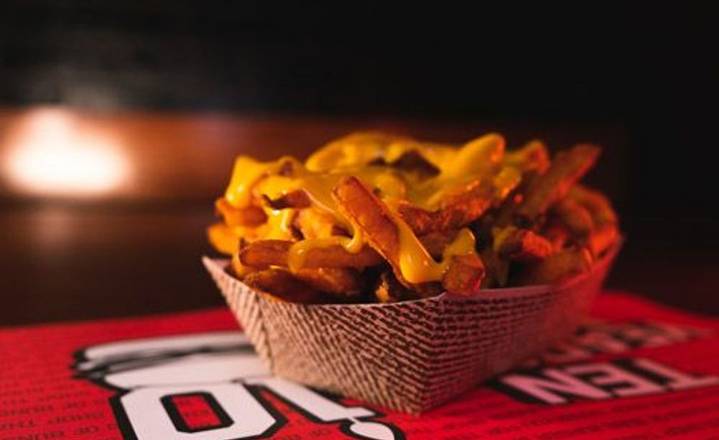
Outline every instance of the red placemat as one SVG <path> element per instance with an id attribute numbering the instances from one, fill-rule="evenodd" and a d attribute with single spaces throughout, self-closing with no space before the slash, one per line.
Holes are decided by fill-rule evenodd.
<path id="1" fill-rule="evenodd" d="M 593 320 L 580 330 L 576 338 L 444 406 L 417 417 L 394 413 L 351 400 L 334 397 L 269 375 L 226 310 L 0 330 L 0 440 L 81 438 L 94 439 L 235 439 L 264 438 L 297 439 L 324 438 L 543 439 L 719 438 L 719 320 L 695 316 L 665 308 L 626 294 L 605 293 L 594 306 Z"/>

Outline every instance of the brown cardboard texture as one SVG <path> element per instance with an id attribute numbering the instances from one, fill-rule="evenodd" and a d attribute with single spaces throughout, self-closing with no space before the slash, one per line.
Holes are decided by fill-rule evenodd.
<path id="1" fill-rule="evenodd" d="M 258 353 L 274 374 L 291 380 L 395 410 L 416 414 L 438 405 L 471 388 L 486 379 L 515 365 L 526 358 L 539 353 L 551 344 L 571 335 L 583 318 L 601 286 L 617 250 L 615 249 L 594 265 L 591 271 L 559 285 L 482 290 L 469 298 L 458 298 L 445 294 L 421 300 L 383 304 L 304 305 L 277 301 L 249 287 L 226 272 L 228 261 L 204 257 L 203 261 Z"/>

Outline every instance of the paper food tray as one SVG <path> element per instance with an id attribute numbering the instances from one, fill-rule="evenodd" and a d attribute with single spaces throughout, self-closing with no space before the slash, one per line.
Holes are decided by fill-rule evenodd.
<path id="1" fill-rule="evenodd" d="M 226 272 L 227 260 L 203 258 L 203 262 L 262 359 L 276 375 L 311 386 L 395 410 L 417 414 L 444 402 L 498 373 L 504 371 L 572 333 L 581 322 L 598 291 L 618 250 L 618 245 L 588 272 L 558 285 L 481 290 L 470 298 L 459 298 L 446 294 L 420 300 L 383 304 L 350 304 L 314 305 L 296 304 L 272 300 L 266 294 L 249 287 Z"/>

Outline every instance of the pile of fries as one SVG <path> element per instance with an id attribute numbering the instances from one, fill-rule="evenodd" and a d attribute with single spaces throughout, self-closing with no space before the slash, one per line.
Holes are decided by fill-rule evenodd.
<path id="1" fill-rule="evenodd" d="M 511 151 L 505 151 L 505 140 L 499 134 L 488 134 L 460 146 L 422 142 L 409 138 L 374 132 L 362 132 L 340 138 L 319 149 L 303 163 L 290 156 L 263 163 L 244 156 L 237 157 L 227 193 L 216 201 L 216 210 L 222 221 L 209 227 L 209 239 L 216 249 L 232 257 L 231 271 L 246 284 L 287 301 L 306 303 L 351 302 L 390 302 L 430 297 L 445 291 L 455 295 L 469 295 L 481 289 L 555 283 L 589 270 L 594 262 L 612 247 L 619 237 L 617 216 L 604 195 L 577 183 L 596 161 L 601 149 L 591 145 L 579 145 L 557 153 L 551 161 L 546 146 L 537 140 Z"/>

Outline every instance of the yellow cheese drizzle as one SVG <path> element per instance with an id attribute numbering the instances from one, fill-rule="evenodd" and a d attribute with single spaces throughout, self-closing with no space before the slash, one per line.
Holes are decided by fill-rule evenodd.
<path id="1" fill-rule="evenodd" d="M 520 173 L 514 166 L 502 166 L 504 139 L 498 134 L 489 134 L 468 143 L 460 149 L 442 145 L 419 143 L 415 141 L 373 133 L 360 133 L 338 140 L 315 152 L 304 164 L 287 157 L 266 164 L 244 156 L 237 157 L 230 183 L 225 193 L 226 200 L 236 208 L 248 207 L 253 200 L 263 195 L 273 199 L 293 190 L 302 189 L 308 194 L 314 208 L 332 215 L 338 224 L 352 234 L 352 238 L 339 236 L 298 241 L 290 248 L 288 265 L 292 271 L 302 267 L 307 252 L 313 248 L 339 245 L 354 253 L 359 252 L 366 241 L 360 230 L 341 214 L 332 196 L 332 190 L 344 176 L 356 176 L 371 188 L 376 188 L 389 208 L 399 233 L 399 263 L 402 276 L 411 283 L 418 283 L 441 280 L 453 256 L 475 253 L 475 240 L 471 230 L 462 228 L 452 243 L 445 248 L 440 263 L 433 259 L 407 224 L 395 213 L 393 201 L 405 199 L 425 209 L 434 209 L 446 193 L 460 189 L 478 177 L 492 178 L 498 196 L 503 196 L 519 182 Z M 417 182 L 406 181 L 390 168 L 368 165 L 379 158 L 390 163 L 409 151 L 416 151 L 440 170 L 438 176 Z M 268 218 L 267 223 L 257 228 L 251 236 L 258 239 L 292 239 L 292 221 L 296 213 L 294 209 L 273 210 L 265 207 Z M 288 161 L 293 161 L 293 177 L 278 175 L 279 168 Z M 220 230 L 214 230 L 216 238 L 222 235 Z"/>

